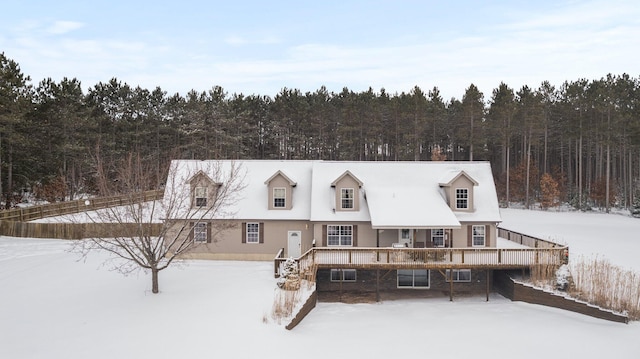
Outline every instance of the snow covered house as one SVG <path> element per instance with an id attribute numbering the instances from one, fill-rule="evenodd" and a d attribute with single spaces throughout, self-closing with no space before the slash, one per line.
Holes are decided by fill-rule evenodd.
<path id="1" fill-rule="evenodd" d="M 452 284 L 456 281 L 456 291 L 483 291 L 491 285 L 492 269 L 528 267 L 536 254 L 520 249 L 498 249 L 498 224 L 501 220 L 497 196 L 490 165 L 486 162 L 347 162 L 325 161 L 228 160 L 218 161 L 178 160 L 172 162 L 171 173 L 165 192 L 165 201 L 176 193 L 182 193 L 187 200 L 180 212 L 168 219 L 177 232 L 189 221 L 188 230 L 181 234 L 201 243 L 189 253 L 194 258 L 241 260 L 277 260 L 289 257 L 298 258 L 302 270 L 316 279 L 319 293 L 351 289 L 366 292 L 394 291 L 407 288 L 453 290 Z"/>

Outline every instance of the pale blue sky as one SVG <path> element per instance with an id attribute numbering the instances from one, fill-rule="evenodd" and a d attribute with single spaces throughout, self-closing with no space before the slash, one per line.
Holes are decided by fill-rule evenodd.
<path id="1" fill-rule="evenodd" d="M 230 93 L 276 95 L 284 86 L 312 92 L 324 85 L 331 91 L 338 92 L 344 87 L 357 91 L 385 88 L 388 92 L 407 92 L 417 85 L 425 91 L 437 86 L 445 99 L 460 98 L 472 82 L 489 98 L 493 89 L 502 81 L 517 89 L 525 84 L 537 88 L 544 79 L 559 87 L 564 80 L 597 79 L 609 73 L 640 76 L 640 2 L 611 0 L 577 1 L 402 1 L 252 1 L 150 1 L 122 0 L 96 1 L 40 0 L 4 3 L 0 17 L 0 52 L 19 63 L 24 73 L 31 76 L 34 84 L 49 76 L 57 81 L 65 77 L 77 77 L 86 88 L 114 77 L 131 85 L 152 89 L 158 86 L 169 93 L 207 90 L 218 84 Z"/>

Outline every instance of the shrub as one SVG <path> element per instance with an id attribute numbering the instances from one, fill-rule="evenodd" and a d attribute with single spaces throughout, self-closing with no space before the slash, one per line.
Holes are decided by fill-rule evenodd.
<path id="1" fill-rule="evenodd" d="M 546 210 L 550 207 L 554 207 L 559 204 L 559 200 L 560 192 L 558 188 L 558 183 L 548 172 L 542 175 L 540 182 L 541 198 L 541 207 Z"/>

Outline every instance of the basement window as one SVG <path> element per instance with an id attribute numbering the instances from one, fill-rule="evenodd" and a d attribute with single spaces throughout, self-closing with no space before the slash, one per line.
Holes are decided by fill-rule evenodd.
<path id="1" fill-rule="evenodd" d="M 331 269 L 331 282 L 355 282 L 356 280 L 356 270 L 354 269 Z"/>
<path id="2" fill-rule="evenodd" d="M 430 288 L 430 270 L 410 270 L 402 270 L 398 269 L 397 272 L 397 287 L 400 288 L 426 289 Z"/>
<path id="3" fill-rule="evenodd" d="M 471 282 L 471 270 L 469 269 L 453 269 L 453 274 L 452 272 L 453 278 L 453 282 Z M 446 282 L 450 282 L 451 274 L 450 270 L 446 269 Z"/>

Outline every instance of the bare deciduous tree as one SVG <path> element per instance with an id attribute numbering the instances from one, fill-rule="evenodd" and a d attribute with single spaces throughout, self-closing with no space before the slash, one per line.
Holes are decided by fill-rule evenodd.
<path id="1" fill-rule="evenodd" d="M 195 240 L 190 234 L 198 224 L 206 221 L 213 229 L 211 236 L 214 243 L 219 232 L 231 227 L 234 214 L 231 209 L 244 185 L 244 175 L 242 169 L 233 162 L 193 161 L 195 165 L 188 168 L 179 166 L 179 162 L 173 162 L 168 170 L 167 180 L 163 199 L 154 201 L 134 201 L 133 197 L 138 196 L 140 192 L 149 188 L 149 173 L 155 172 L 143 167 L 139 157 L 131 155 L 111 171 L 98 160 L 98 182 L 102 195 L 127 194 L 132 196 L 131 203 L 90 214 L 90 221 L 96 223 L 110 223 L 108 233 L 98 233 L 91 238 L 76 242 L 75 250 L 85 256 L 97 249 L 113 254 L 109 264 L 113 269 L 124 274 L 143 269 L 150 272 L 152 277 L 152 293 L 159 293 L 158 274 L 195 247 L 204 244 Z M 216 186 L 216 191 L 203 203 L 196 203 L 188 182 L 199 173 L 206 174 Z"/>

